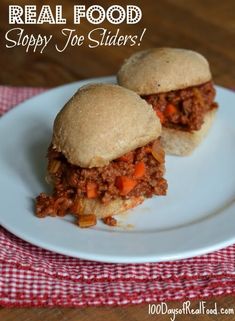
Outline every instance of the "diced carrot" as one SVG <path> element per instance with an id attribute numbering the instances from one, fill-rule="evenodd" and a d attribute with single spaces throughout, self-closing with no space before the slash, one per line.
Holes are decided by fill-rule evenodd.
<path id="1" fill-rule="evenodd" d="M 163 123 L 165 119 L 163 112 L 162 112 L 158 110 L 155 111 L 157 116 L 160 120 L 161 123 Z"/>
<path id="2" fill-rule="evenodd" d="M 137 181 L 127 176 L 118 176 L 116 180 L 116 185 L 119 190 L 121 195 L 123 196 L 127 195 L 136 185 L 137 183 Z"/>
<path id="3" fill-rule="evenodd" d="M 178 111 L 176 106 L 172 104 L 168 104 L 165 109 L 164 114 L 168 116 L 169 114 L 169 116 L 177 113 L 177 111 Z"/>
<path id="4" fill-rule="evenodd" d="M 134 153 L 130 152 L 125 154 L 120 157 L 119 158 L 120 161 L 128 162 L 132 162 L 133 160 L 133 154 Z"/>
<path id="5" fill-rule="evenodd" d="M 145 163 L 142 161 L 138 163 L 135 166 L 134 177 L 136 178 L 140 178 L 144 176 L 145 172 Z"/>
<path id="6" fill-rule="evenodd" d="M 96 225 L 97 219 L 95 215 L 93 214 L 88 214 L 84 215 L 78 215 L 78 218 L 77 225 L 82 228 L 86 228 Z"/>
<path id="7" fill-rule="evenodd" d="M 87 197 L 90 198 L 96 198 L 97 196 L 97 188 L 98 188 L 96 183 L 94 182 L 88 182 L 86 186 Z"/>

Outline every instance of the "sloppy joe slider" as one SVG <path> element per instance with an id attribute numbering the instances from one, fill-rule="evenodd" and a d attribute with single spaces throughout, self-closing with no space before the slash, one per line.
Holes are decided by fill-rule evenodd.
<path id="1" fill-rule="evenodd" d="M 133 55 L 124 62 L 118 73 L 118 83 L 123 86 L 136 92 L 151 105 L 161 121 L 163 127 L 162 138 L 163 145 L 166 153 L 180 155 L 188 155 L 194 150 L 206 135 L 214 119 L 218 105 L 214 102 L 215 95 L 215 91 L 208 62 L 201 54 L 190 50 L 171 48 L 156 48 L 139 52 Z"/>
<path id="2" fill-rule="evenodd" d="M 48 172 L 47 179 L 53 185 L 54 189 L 52 196 L 41 193 L 36 200 L 36 213 L 39 217 L 52 216 L 63 216 L 70 213 L 78 217 L 78 224 L 82 227 L 87 227 L 95 224 L 97 218 L 106 218 L 134 207 L 153 195 L 166 195 L 167 183 L 163 177 L 165 169 L 164 162 L 164 152 L 160 143 L 161 126 L 160 121 L 145 100 L 141 99 L 137 94 L 120 86 L 108 84 L 92 84 L 80 88 L 57 115 L 54 122 L 52 142 L 48 150 Z"/>

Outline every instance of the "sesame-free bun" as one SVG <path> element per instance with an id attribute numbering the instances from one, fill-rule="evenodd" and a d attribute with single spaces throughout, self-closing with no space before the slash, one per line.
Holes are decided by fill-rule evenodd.
<path id="1" fill-rule="evenodd" d="M 78 213 L 84 215 L 93 213 L 92 214 L 96 215 L 97 218 L 103 218 L 119 214 L 135 207 L 143 202 L 145 198 L 143 197 L 134 197 L 127 199 L 123 199 L 119 198 L 111 201 L 106 205 L 102 204 L 98 199 L 92 199 L 84 198 L 80 199 L 81 211 L 82 212 Z"/>
<path id="2" fill-rule="evenodd" d="M 204 139 L 213 123 L 217 110 L 213 109 L 205 114 L 204 122 L 200 130 L 190 132 L 174 129 L 163 127 L 161 139 L 162 144 L 164 149 L 166 153 L 179 156 L 186 156 L 191 154 L 202 141 Z"/>
<path id="3" fill-rule="evenodd" d="M 117 76 L 119 85 L 132 90 L 141 95 L 162 93 L 185 88 L 202 84 L 210 80 L 211 80 L 211 74 L 208 62 L 202 55 L 194 51 L 184 49 L 168 48 L 156 48 L 138 52 L 134 54 L 124 62 L 119 71 Z"/>
<path id="4" fill-rule="evenodd" d="M 72 164 L 87 168 L 104 166 L 111 161 L 132 150 L 145 145 L 159 136 L 161 132 L 161 125 L 153 110 L 149 106 L 147 102 L 139 97 L 136 93 L 117 85 L 109 84 L 90 84 L 79 89 L 58 114 L 54 123 L 52 144 L 58 151 L 62 152 L 69 162 Z"/>

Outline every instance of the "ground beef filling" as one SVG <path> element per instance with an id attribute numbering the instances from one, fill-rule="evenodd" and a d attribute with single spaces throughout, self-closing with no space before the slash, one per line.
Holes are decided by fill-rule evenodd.
<path id="1" fill-rule="evenodd" d="M 166 195 L 167 183 L 163 177 L 165 169 L 164 162 L 164 153 L 159 139 L 151 143 L 128 153 L 117 159 L 110 162 L 107 166 L 87 169 L 72 165 L 67 161 L 63 154 L 50 147 L 48 151 L 48 167 L 49 179 L 53 182 L 54 190 L 52 197 L 42 193 L 36 198 L 36 214 L 41 217 L 48 216 L 62 216 L 68 213 L 80 214 L 76 212 L 76 200 L 83 198 L 88 198 L 99 199 L 103 204 L 107 204 L 111 201 L 120 197 L 124 199 L 143 196 L 147 198 L 156 195 Z"/>
<path id="2" fill-rule="evenodd" d="M 189 87 L 185 89 L 164 93 L 147 95 L 148 96 L 142 96 L 147 102 L 153 106 L 153 108 L 160 119 L 163 126 L 187 131 L 199 130 L 204 122 L 204 117 L 207 112 L 219 106 L 214 102 L 215 94 L 215 89 L 212 82 L 210 81 L 206 83 L 198 86 Z"/>

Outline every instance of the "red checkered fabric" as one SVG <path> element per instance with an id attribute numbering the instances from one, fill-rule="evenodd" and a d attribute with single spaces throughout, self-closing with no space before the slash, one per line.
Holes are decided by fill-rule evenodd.
<path id="1" fill-rule="evenodd" d="M 235 245 L 210 254 L 188 259 L 171 262 L 140 264 L 107 264 L 77 259 L 50 252 L 29 244 L 13 235 L 0 227 L 0 304 L 4 306 L 73 306 L 77 307 L 88 306 L 115 305 L 137 304 L 141 303 L 172 300 L 205 299 L 222 295 L 235 295 Z M 31 96 L 42 91 L 44 89 L 28 88 L 13 88 L 0 86 L 0 114 L 4 113 L 18 103 Z"/>
<path id="2" fill-rule="evenodd" d="M 27 99 L 35 95 L 40 93 L 46 89 L 41 88 L 25 87 L 16 87 L 0 86 L 0 116 L 11 109 L 13 107 Z"/>

